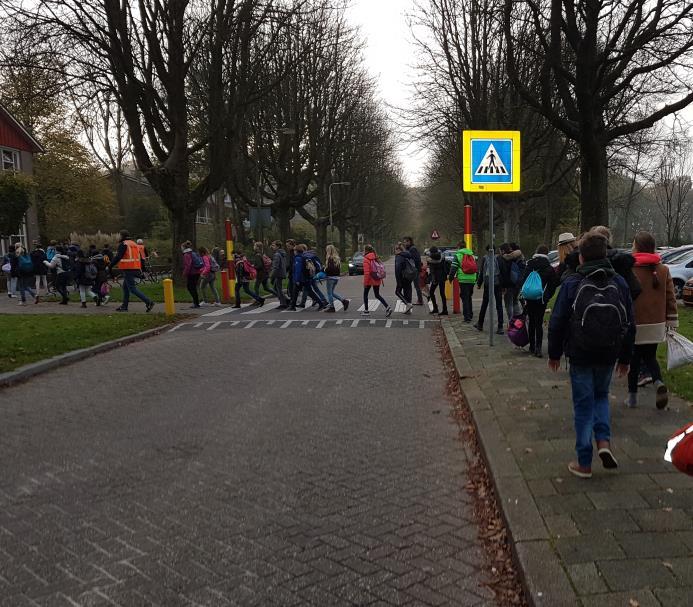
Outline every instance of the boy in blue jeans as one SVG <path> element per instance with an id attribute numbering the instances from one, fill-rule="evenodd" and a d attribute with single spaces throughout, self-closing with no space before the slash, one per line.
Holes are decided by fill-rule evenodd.
<path id="1" fill-rule="evenodd" d="M 549 367 L 557 372 L 563 353 L 570 362 L 570 374 L 574 411 L 577 459 L 568 465 L 569 472 L 581 478 L 591 478 L 593 450 L 592 437 L 596 439 L 598 454 L 605 468 L 617 468 L 618 464 L 610 448 L 609 389 L 615 364 L 618 377 L 627 376 L 635 332 L 632 302 L 628 286 L 624 279 L 616 273 L 607 258 L 607 241 L 600 233 L 588 232 L 580 242 L 580 264 L 576 273 L 568 278 L 562 286 L 554 306 L 549 325 Z"/>

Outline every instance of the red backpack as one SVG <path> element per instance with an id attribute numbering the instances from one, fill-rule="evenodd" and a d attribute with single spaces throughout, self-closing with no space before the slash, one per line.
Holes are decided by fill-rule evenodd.
<path id="1" fill-rule="evenodd" d="M 462 259 L 461 266 L 462 274 L 471 275 L 478 273 L 478 266 L 476 261 L 473 255 L 468 254 L 464 254 Z"/>
<path id="2" fill-rule="evenodd" d="M 242 263 L 244 272 L 247 277 L 252 280 L 257 278 L 257 270 L 253 265 L 247 258 L 243 258 Z"/>

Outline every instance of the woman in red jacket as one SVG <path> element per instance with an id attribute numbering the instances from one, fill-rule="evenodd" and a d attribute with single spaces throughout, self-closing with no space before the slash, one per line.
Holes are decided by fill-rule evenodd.
<path id="1" fill-rule="evenodd" d="M 392 314 L 392 309 L 384 298 L 380 294 L 380 290 L 383 280 L 376 276 L 376 264 L 380 265 L 377 255 L 372 245 L 366 245 L 364 249 L 365 254 L 363 263 L 364 277 L 364 297 L 364 309 L 361 316 L 369 316 L 370 313 L 368 309 L 369 297 L 370 288 L 372 288 L 376 299 L 380 301 L 386 309 L 386 318 Z"/>

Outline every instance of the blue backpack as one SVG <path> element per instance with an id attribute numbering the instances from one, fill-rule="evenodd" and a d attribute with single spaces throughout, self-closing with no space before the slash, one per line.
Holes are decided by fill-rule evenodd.
<path id="1" fill-rule="evenodd" d="M 32 274 L 34 271 L 34 265 L 30 255 L 25 254 L 18 257 L 18 268 L 21 274 Z"/>
<path id="2" fill-rule="evenodd" d="M 204 262 L 202 258 L 197 252 L 193 251 L 191 252 L 191 256 L 192 268 L 193 268 L 198 270 L 203 268 L 204 266 Z"/>
<path id="3" fill-rule="evenodd" d="M 544 290 L 541 277 L 535 269 L 529 275 L 525 281 L 521 290 L 520 297 L 528 301 L 543 301 Z"/>
<path id="4" fill-rule="evenodd" d="M 524 260 L 520 259 L 511 263 L 510 272 L 510 281 L 512 285 L 517 285 L 526 266 Z"/>

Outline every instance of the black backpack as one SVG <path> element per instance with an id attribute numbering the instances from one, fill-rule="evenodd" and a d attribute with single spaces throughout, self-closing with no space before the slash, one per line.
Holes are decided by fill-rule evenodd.
<path id="1" fill-rule="evenodd" d="M 403 278 L 408 282 L 413 282 L 418 276 L 418 272 L 414 260 L 410 258 L 405 258 L 402 273 Z"/>
<path id="2" fill-rule="evenodd" d="M 617 356 L 628 330 L 628 316 L 617 284 L 614 280 L 597 271 L 598 277 L 593 274 L 584 278 L 580 283 L 575 297 L 571 319 L 571 349 L 578 349 L 583 352 L 594 353 L 595 357 Z"/>

